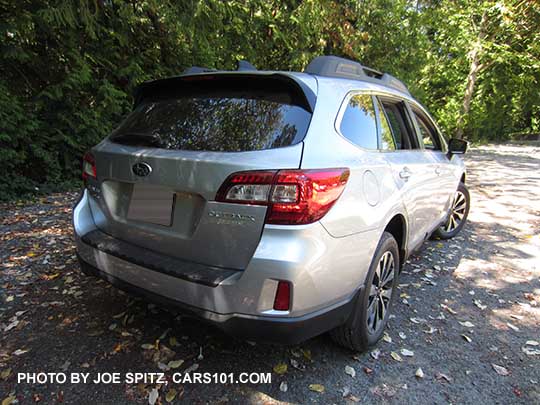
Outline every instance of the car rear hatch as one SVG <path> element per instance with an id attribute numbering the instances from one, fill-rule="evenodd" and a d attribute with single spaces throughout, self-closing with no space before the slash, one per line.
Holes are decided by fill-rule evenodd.
<path id="1" fill-rule="evenodd" d="M 95 162 L 97 195 L 92 203 L 94 218 L 99 229 L 116 238 L 161 254 L 206 265 L 242 270 L 246 267 L 259 242 L 265 222 L 266 207 L 258 205 L 244 205 L 215 202 L 216 194 L 227 177 L 234 172 L 250 170 L 299 168 L 302 155 L 303 139 L 308 129 L 316 96 L 306 82 L 287 74 L 226 74 L 216 73 L 172 78 L 143 84 L 136 93 L 134 110 L 110 136 L 91 151 Z"/>

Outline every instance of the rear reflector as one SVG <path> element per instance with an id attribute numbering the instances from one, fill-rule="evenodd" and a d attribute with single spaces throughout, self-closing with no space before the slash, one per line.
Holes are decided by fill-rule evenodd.
<path id="1" fill-rule="evenodd" d="M 290 283 L 286 281 L 279 281 L 276 293 L 273 309 L 281 311 L 288 311 L 290 308 L 290 294 L 291 292 Z"/>
<path id="2" fill-rule="evenodd" d="M 343 168 L 335 168 L 333 169 L 299 170 L 262 171 L 237 172 L 231 175 L 220 188 L 216 197 L 216 201 L 234 203 L 260 205 L 269 206 L 266 222 L 270 224 L 277 224 L 296 225 L 313 223 L 322 218 L 330 209 L 341 195 L 349 177 L 349 169 Z"/>
<path id="3" fill-rule="evenodd" d="M 84 156 L 83 158 L 83 162 L 82 175 L 83 180 L 87 180 L 89 176 L 95 179 L 97 177 L 96 170 L 95 159 L 93 155 L 91 153 L 87 152 Z"/>

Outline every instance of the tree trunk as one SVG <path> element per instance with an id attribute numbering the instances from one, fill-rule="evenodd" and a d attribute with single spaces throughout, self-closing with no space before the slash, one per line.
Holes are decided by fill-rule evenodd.
<path id="1" fill-rule="evenodd" d="M 464 131 L 465 121 L 470 111 L 470 107 L 474 92 L 475 85 L 480 72 L 485 69 L 486 65 L 480 64 L 480 60 L 483 42 L 486 37 L 487 24 L 488 20 L 487 11 L 484 10 L 480 24 L 477 37 L 469 54 L 470 56 L 470 69 L 467 78 L 467 82 L 463 98 L 461 111 L 457 121 L 457 128 L 455 136 L 462 139 Z"/>

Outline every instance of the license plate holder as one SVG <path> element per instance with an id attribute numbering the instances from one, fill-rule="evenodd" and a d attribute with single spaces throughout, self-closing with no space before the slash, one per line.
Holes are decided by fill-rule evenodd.
<path id="1" fill-rule="evenodd" d="M 168 189 L 159 186 L 144 184 L 134 184 L 127 215 L 127 219 L 137 221 L 165 226 L 171 226 L 172 222 L 175 193 Z"/>

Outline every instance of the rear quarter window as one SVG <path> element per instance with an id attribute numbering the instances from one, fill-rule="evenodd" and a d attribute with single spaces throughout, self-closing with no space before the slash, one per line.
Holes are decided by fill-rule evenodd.
<path id="1" fill-rule="evenodd" d="M 378 148 L 376 120 L 372 97 L 369 95 L 358 94 L 351 97 L 341 119 L 340 126 L 340 130 L 341 134 L 354 144 L 363 148 L 375 150 Z"/>

